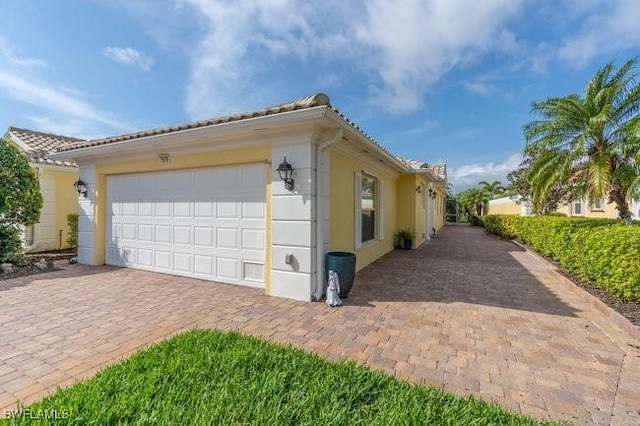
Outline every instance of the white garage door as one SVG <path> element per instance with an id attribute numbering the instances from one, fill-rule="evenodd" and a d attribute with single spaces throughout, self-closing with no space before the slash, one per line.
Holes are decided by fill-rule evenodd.
<path id="1" fill-rule="evenodd" d="M 224 167 L 107 176 L 106 264 L 122 266 L 264 288 L 265 236 L 265 165 L 245 165 Z"/>

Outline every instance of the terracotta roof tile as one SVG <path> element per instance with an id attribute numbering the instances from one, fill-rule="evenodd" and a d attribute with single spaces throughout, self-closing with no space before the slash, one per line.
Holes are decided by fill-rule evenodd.
<path id="1" fill-rule="evenodd" d="M 68 151 L 73 149 L 84 148 L 137 139 L 145 137 L 158 135 L 193 129 L 242 120 L 287 112 L 319 106 L 329 106 L 329 99 L 327 95 L 320 93 L 283 104 L 273 106 L 253 111 L 246 112 L 225 116 L 158 128 L 132 133 L 117 135 L 100 139 L 91 140 L 69 146 L 65 146 L 58 148 L 58 152 Z"/>
<path id="2" fill-rule="evenodd" d="M 79 143 L 84 142 L 84 140 L 75 138 L 48 133 L 41 132 L 10 126 L 7 131 L 7 136 L 29 148 L 24 153 L 30 162 L 44 164 L 72 167 L 77 167 L 74 163 L 70 162 L 50 159 L 48 155 L 63 148 L 72 147 Z"/>
<path id="3" fill-rule="evenodd" d="M 446 181 L 447 177 L 446 164 L 429 164 L 425 162 L 417 160 L 406 158 L 400 157 L 396 157 L 400 162 L 408 168 L 414 170 L 427 169 L 431 171 L 439 178 Z"/>

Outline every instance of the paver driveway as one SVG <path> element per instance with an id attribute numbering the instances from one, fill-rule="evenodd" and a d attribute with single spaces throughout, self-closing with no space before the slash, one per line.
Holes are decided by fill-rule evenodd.
<path id="1" fill-rule="evenodd" d="M 347 357 L 393 373 L 404 379 L 434 384 L 461 394 L 474 394 L 536 417 L 572 421 L 578 424 L 640 424 L 640 345 L 635 328 L 625 331 L 593 306 L 590 298 L 571 291 L 564 279 L 550 269 L 549 264 L 509 242 L 485 235 L 481 230 L 465 227 L 447 227 L 430 243 L 413 252 L 395 251 L 361 272 L 346 305 L 332 309 L 321 303 L 304 303 L 268 297 L 258 290 L 132 270 L 104 267 L 73 266 L 59 272 L 2 282 L 0 289 L 0 409 L 14 409 L 17 399 L 29 402 L 60 386 L 92 375 L 102 367 L 143 346 L 170 335 L 196 326 L 234 329 L 283 342 L 289 342 L 333 359 Z"/>

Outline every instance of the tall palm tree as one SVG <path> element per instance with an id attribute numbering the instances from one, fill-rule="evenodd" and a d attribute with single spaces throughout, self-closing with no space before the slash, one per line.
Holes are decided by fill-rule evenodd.
<path id="1" fill-rule="evenodd" d="M 620 217 L 628 220 L 631 215 L 629 208 L 629 198 L 636 197 L 640 184 L 640 86 L 636 81 L 638 75 L 635 69 L 639 59 L 637 57 L 627 61 L 617 69 L 613 61 L 600 68 L 587 84 L 583 95 L 572 94 L 564 97 L 552 98 L 533 104 L 532 112 L 542 117 L 525 125 L 524 130 L 527 143 L 524 154 L 533 160 L 528 175 L 532 188 L 534 208 L 539 205 L 553 186 L 559 183 L 569 187 L 577 197 L 587 195 L 590 200 L 597 200 L 607 195 L 609 202 L 615 203 Z"/>
<path id="2" fill-rule="evenodd" d="M 494 181 L 490 183 L 486 181 L 480 181 L 479 184 L 489 195 L 492 200 L 496 195 L 503 194 L 506 190 L 502 183 L 498 180 L 494 180 Z"/>

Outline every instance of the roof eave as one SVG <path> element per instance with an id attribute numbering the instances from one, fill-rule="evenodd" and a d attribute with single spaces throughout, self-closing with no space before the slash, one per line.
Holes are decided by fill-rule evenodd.
<path id="1" fill-rule="evenodd" d="M 393 155 L 380 147 L 380 146 L 373 142 L 371 138 L 365 134 L 356 126 L 351 122 L 343 117 L 342 115 L 332 108 L 329 108 L 327 112 L 326 116 L 336 124 L 339 125 L 345 126 L 350 133 L 356 135 L 360 141 L 369 147 L 378 154 L 387 159 L 391 166 L 403 173 L 411 172 L 410 170 Z"/>
<path id="2" fill-rule="evenodd" d="M 66 150 L 47 155 L 52 159 L 79 158 L 96 155 L 108 154 L 126 147 L 150 147 L 159 141 L 178 141 L 190 134 L 201 135 L 231 134 L 251 130 L 269 125 L 280 124 L 290 124 L 300 121 L 323 117 L 329 107 L 324 105 L 249 118 L 187 129 L 113 142 L 92 146 Z"/>

